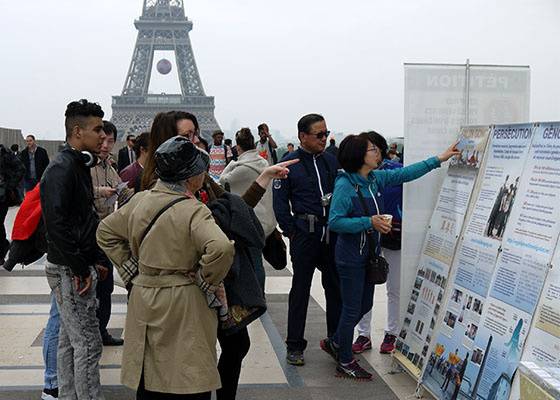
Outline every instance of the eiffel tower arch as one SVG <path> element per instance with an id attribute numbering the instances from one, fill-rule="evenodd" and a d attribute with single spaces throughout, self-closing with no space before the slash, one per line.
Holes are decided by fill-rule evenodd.
<path id="1" fill-rule="evenodd" d="M 138 34 L 129 69 L 121 95 L 112 96 L 112 121 L 118 129 L 118 141 L 130 134 L 138 134 L 149 129 L 156 114 L 163 111 L 180 110 L 191 112 L 197 117 L 202 135 L 209 139 L 214 130 L 220 129 L 214 115 L 214 97 L 205 94 L 199 74 L 189 36 L 193 24 L 185 15 L 183 0 L 144 0 L 142 16 L 134 22 Z M 154 56 L 154 52 L 160 50 L 174 51 L 181 90 L 181 94 L 152 94 L 148 93 Z"/>

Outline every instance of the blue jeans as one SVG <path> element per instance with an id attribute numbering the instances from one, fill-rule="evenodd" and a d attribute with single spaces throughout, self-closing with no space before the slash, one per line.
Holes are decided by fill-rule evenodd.
<path id="1" fill-rule="evenodd" d="M 373 303 L 374 285 L 367 280 L 365 274 L 365 266 L 340 266 L 339 264 L 338 269 L 342 299 L 342 311 L 336 333 L 333 338 L 335 343 L 339 344 L 339 362 L 345 364 L 352 361 L 352 345 L 354 329 L 364 314 L 368 312 L 372 307 Z"/>
<path id="2" fill-rule="evenodd" d="M 74 287 L 73 274 L 69 266 L 58 265 L 48 262 L 45 268 L 47 279 L 56 300 L 61 320 L 57 358 L 57 366 L 59 390 L 59 400 L 104 400 L 100 382 L 99 361 L 102 354 L 102 341 L 96 312 L 98 307 L 98 301 L 96 297 L 97 273 L 93 266 L 88 267 L 92 276 L 91 286 L 84 296 L 79 296 Z M 84 289 L 85 282 L 81 282 L 77 291 Z"/>
<path id="3" fill-rule="evenodd" d="M 45 329 L 43 343 L 43 356 L 45 364 L 44 385 L 45 389 L 53 389 L 58 388 L 57 375 L 57 352 L 60 324 L 60 317 L 53 293 L 51 291 L 51 305 L 49 318 Z"/>

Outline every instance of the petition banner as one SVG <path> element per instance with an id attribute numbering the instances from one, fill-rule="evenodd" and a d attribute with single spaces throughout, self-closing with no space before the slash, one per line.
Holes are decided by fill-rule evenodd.
<path id="1" fill-rule="evenodd" d="M 460 130 L 458 147 L 463 151 L 461 155 L 451 160 L 430 221 L 410 298 L 406 310 L 401 330 L 397 339 L 395 358 L 414 375 L 418 377 L 425 364 L 427 352 L 433 337 L 435 324 L 439 314 L 448 280 L 450 268 L 468 207 L 471 195 L 477 178 L 480 165 L 483 159 L 490 128 L 486 127 L 465 127 Z"/>
<path id="2" fill-rule="evenodd" d="M 471 354 L 467 357 L 457 399 L 501 399 L 510 392 L 512 376 L 517 367 L 539 298 L 560 230 L 560 123 L 536 125 L 528 158 L 518 186 L 515 202 L 511 206 L 510 214 L 507 218 L 502 244 L 491 283 L 488 297 L 484 306 L 480 326 L 477 331 Z M 497 227 L 492 227 L 491 235 L 498 234 Z"/>
<path id="3" fill-rule="evenodd" d="M 463 376 L 467 360 L 472 354 L 473 344 L 481 324 L 481 319 L 503 234 L 516 198 L 519 182 L 528 154 L 533 134 L 536 129 L 533 124 L 518 124 L 509 126 L 497 126 L 491 131 L 487 160 L 481 178 L 480 188 L 473 196 L 474 204 L 466 223 L 465 233 L 453 269 L 456 270 L 450 293 L 450 298 L 446 300 L 442 322 L 436 337 L 434 350 L 430 354 L 422 382 L 432 393 L 440 398 L 457 398 L 459 383 Z M 450 363 L 449 356 L 457 360 L 456 364 Z"/>

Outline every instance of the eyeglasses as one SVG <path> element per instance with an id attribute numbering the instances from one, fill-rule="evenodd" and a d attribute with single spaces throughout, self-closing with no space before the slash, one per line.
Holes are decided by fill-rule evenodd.
<path id="1" fill-rule="evenodd" d="M 370 148 L 365 151 L 367 152 L 372 151 L 376 153 L 378 152 L 378 149 L 375 147 L 371 148 Z"/>
<path id="2" fill-rule="evenodd" d="M 309 133 L 309 135 L 315 136 L 318 139 L 323 139 L 321 138 L 329 136 L 330 132 L 330 131 L 326 130 L 328 131 L 319 132 L 315 134 L 313 134 Z"/>

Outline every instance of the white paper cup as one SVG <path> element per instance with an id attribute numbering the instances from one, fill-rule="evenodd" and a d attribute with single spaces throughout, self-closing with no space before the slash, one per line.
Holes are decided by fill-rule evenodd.
<path id="1" fill-rule="evenodd" d="M 393 216 L 390 214 L 384 214 L 380 215 L 383 217 L 384 222 L 388 223 L 389 224 L 393 223 L 392 222 L 392 220 Z"/>

